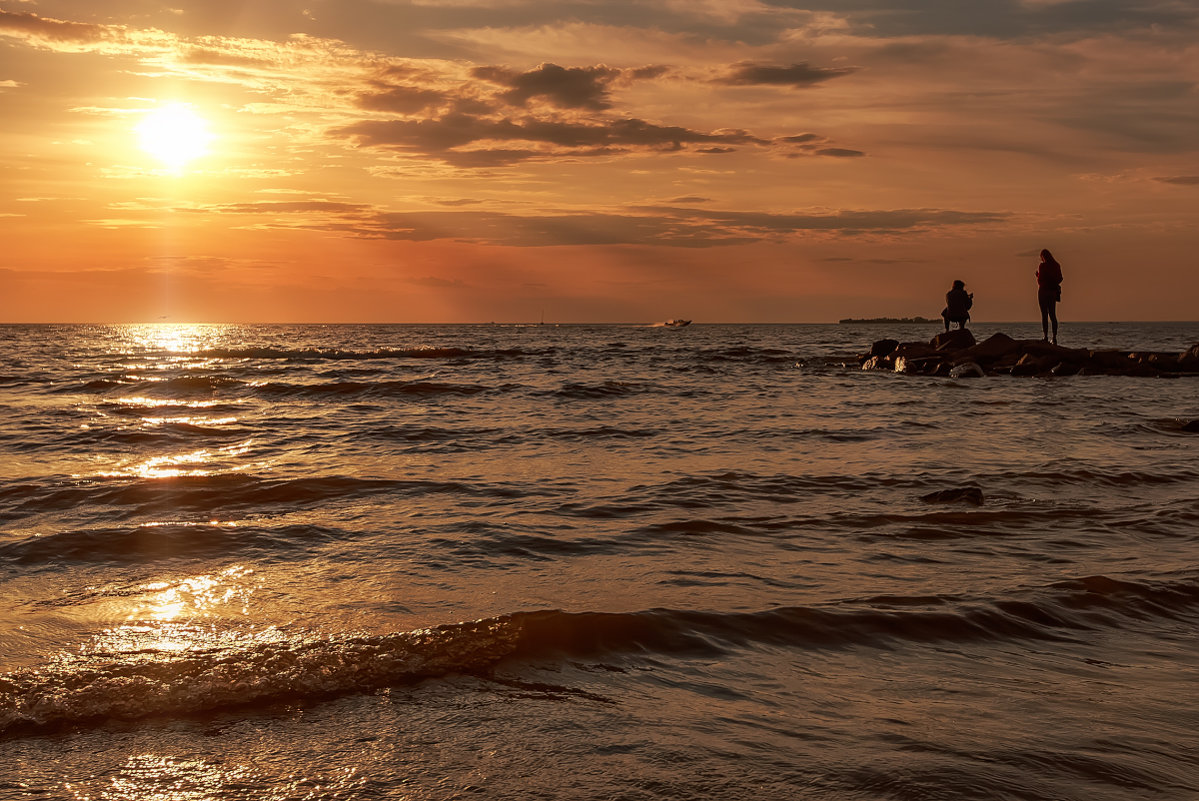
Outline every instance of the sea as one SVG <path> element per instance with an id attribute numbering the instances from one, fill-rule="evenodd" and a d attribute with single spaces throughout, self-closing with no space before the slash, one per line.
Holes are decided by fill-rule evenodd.
<path id="1" fill-rule="evenodd" d="M 877 339 L 928 340 L 939 327 L 897 324 L 694 325 L 5 325 L 0 337 L 0 800 L 436 799 L 726 799 L 1108 801 L 1199 798 L 1199 432 L 1199 377 L 941 378 L 859 370 L 857 357 Z M 1199 341 L 1199 323 L 1065 323 L 1060 342 L 1073 347 L 1182 351 Z M 1039 325 L 974 325 L 973 332 L 1040 339 Z"/>

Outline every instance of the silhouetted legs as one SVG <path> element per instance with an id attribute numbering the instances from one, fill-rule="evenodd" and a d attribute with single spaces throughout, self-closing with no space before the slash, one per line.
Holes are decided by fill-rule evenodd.
<path id="1" fill-rule="evenodd" d="M 1056 314 L 1056 299 L 1048 293 L 1043 292 L 1039 294 L 1039 301 L 1043 331 L 1043 337 L 1046 341 L 1050 341 L 1050 323 L 1052 323 L 1052 343 L 1057 345 L 1058 321 Z"/>

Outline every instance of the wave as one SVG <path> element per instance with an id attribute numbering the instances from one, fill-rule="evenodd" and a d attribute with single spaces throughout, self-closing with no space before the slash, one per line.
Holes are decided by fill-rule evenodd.
<path id="1" fill-rule="evenodd" d="M 799 361 L 798 357 L 790 351 L 782 349 L 765 347 L 737 346 L 722 348 L 702 348 L 695 351 L 695 355 L 700 361 L 723 362 L 755 362 L 778 363 L 794 363 Z"/>
<path id="2" fill-rule="evenodd" d="M 534 393 L 569 400 L 581 400 L 608 399 L 635 395 L 652 391 L 652 387 L 648 384 L 615 380 L 608 380 L 602 382 L 586 384 L 582 383 L 568 383 L 555 390 L 541 391 Z"/>
<path id="3" fill-rule="evenodd" d="M 472 395 L 504 388 L 472 384 L 455 384 L 426 381 L 408 381 L 393 380 L 373 382 L 340 381 L 310 384 L 298 384 L 279 382 L 269 382 L 253 385 L 252 393 L 277 397 L 320 398 L 334 396 L 352 396 L 375 397 L 457 395 Z"/>
<path id="4" fill-rule="evenodd" d="M 364 479 L 341 476 L 283 479 L 267 479 L 245 474 L 222 474 L 203 476 L 182 476 L 158 478 L 111 478 L 70 480 L 48 483 L 15 481 L 0 486 L 0 522 L 20 520 L 26 516 L 68 511 L 79 508 L 94 510 L 90 517 L 123 520 L 219 512 L 223 515 L 245 508 L 262 515 L 264 507 L 284 506 L 288 509 L 356 500 L 379 495 L 408 498 L 437 494 L 496 500 L 541 496 L 558 492 L 552 486 L 497 482 L 484 483 L 455 481 Z"/>
<path id="5" fill-rule="evenodd" d="M 613 657 L 644 658 L 714 658 L 739 649 L 767 647 L 806 649 L 889 648 L 904 644 L 1008 642 L 1014 640 L 1073 643 L 1092 638 L 1096 629 L 1143 623 L 1145 619 L 1191 617 L 1199 602 L 1199 579 L 1187 577 L 1161 581 L 1137 581 L 1095 575 L 1065 581 L 989 602 L 941 596 L 909 599 L 881 596 L 822 607 L 784 607 L 755 612 L 727 612 L 657 609 L 629 613 L 533 611 L 394 634 L 327 637 L 298 634 L 248 644 L 233 637 L 230 645 L 213 644 L 211 637 L 197 637 L 203 644 L 186 651 L 93 652 L 66 656 L 51 665 L 0 676 L 0 734 L 11 736 L 53 727 L 159 715 L 175 715 L 280 702 L 307 702 L 456 674 L 484 675 L 498 664 Z"/>
<path id="6" fill-rule="evenodd" d="M 52 392 L 72 394 L 98 394 L 113 398 L 146 397 L 184 403 L 189 399 L 210 398 L 219 394 L 225 398 L 249 396 L 312 398 L 316 399 L 339 396 L 389 397 L 419 395 L 471 395 L 507 387 L 496 387 L 474 384 L 455 384 L 422 380 L 349 381 L 339 380 L 310 383 L 298 383 L 275 381 L 255 381 L 215 375 L 188 375 L 159 380 L 117 379 L 96 379 L 78 383 L 70 383 L 54 388 Z"/>
<path id="7" fill-rule="evenodd" d="M 198 351 L 195 356 L 218 359 L 237 359 L 280 360 L 306 362 L 323 361 L 347 361 L 395 359 L 512 359 L 530 355 L 539 355 L 547 351 L 514 348 L 506 349 L 478 349 L 455 347 L 429 347 L 409 348 L 383 348 L 368 350 L 360 350 L 329 348 L 301 348 L 297 349 L 264 347 L 216 348 Z"/>
<path id="8" fill-rule="evenodd" d="M 274 560 L 283 558 L 288 551 L 306 550 L 322 543 L 348 537 L 345 531 L 314 525 L 290 525 L 267 529 L 255 526 L 176 523 L 162 523 L 126 528 L 99 528 L 60 532 L 0 544 L 0 558 L 21 565 L 104 563 L 132 563 L 155 560 L 217 556 L 237 551 L 261 551 Z"/>

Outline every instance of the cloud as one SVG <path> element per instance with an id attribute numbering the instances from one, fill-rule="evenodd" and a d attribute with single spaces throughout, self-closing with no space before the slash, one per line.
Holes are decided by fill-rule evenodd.
<path id="1" fill-rule="evenodd" d="M 1164 183 L 1178 185 L 1199 185 L 1199 176 L 1171 176 L 1169 177 L 1156 177 L 1154 180 Z"/>
<path id="2" fill-rule="evenodd" d="M 677 126 L 664 126 L 633 118 L 602 120 L 565 121 L 536 119 L 493 119 L 452 112 L 438 119 L 365 121 L 334 129 L 332 135 L 353 139 L 360 147 L 388 149 L 407 154 L 439 159 L 451 164 L 467 167 L 494 166 L 550 157 L 610 156 L 636 150 L 647 152 L 677 152 L 692 146 L 767 144 L 767 142 L 741 130 L 706 133 Z M 523 147 L 503 147 L 502 143 L 519 143 Z"/>
<path id="3" fill-rule="evenodd" d="M 414 114 L 430 107 L 444 103 L 448 97 L 445 92 L 408 85 L 382 86 L 376 90 L 359 93 L 357 97 L 357 104 L 362 108 L 374 111 L 390 112 L 407 115 Z"/>
<path id="4" fill-rule="evenodd" d="M 774 142 L 780 154 L 786 158 L 794 158 L 818 156 L 837 158 L 854 158 L 866 156 L 865 152 L 859 150 L 832 146 L 828 138 L 812 133 L 800 134 L 776 138 Z"/>
<path id="5" fill-rule="evenodd" d="M 815 151 L 815 155 L 838 158 L 851 158 L 862 157 L 866 155 L 863 151 L 844 148 L 828 147 L 830 148 L 821 148 Z"/>
<path id="6" fill-rule="evenodd" d="M 860 155 L 813 133 L 773 141 L 737 127 L 700 129 L 615 109 L 614 90 L 638 82 L 688 80 L 687 71 L 659 64 L 617 69 L 606 65 L 564 66 L 548 61 L 526 71 L 438 59 L 409 59 L 361 50 L 340 41 L 295 33 L 281 41 L 205 35 L 187 38 L 158 30 L 57 20 L 24 13 L 0 12 L 0 33 L 23 38 L 27 43 L 72 52 L 91 52 L 132 57 L 153 70 L 140 76 L 242 86 L 261 101 L 243 103 L 238 112 L 283 120 L 290 148 L 356 145 L 359 154 L 435 162 L 463 170 L 495 168 L 539 161 L 631 157 L 660 153 L 688 153 L 697 157 L 727 154 L 744 147 L 781 150 L 790 157 Z M 801 64 L 781 67 L 744 62 L 732 69 L 730 81 L 797 85 L 830 79 L 853 69 L 824 69 Z M 89 112 L 116 116 L 139 113 L 140 109 L 93 106 Z M 642 95 L 661 95 L 652 85 Z M 655 117 L 670 114 L 657 107 Z"/>
<path id="7" fill-rule="evenodd" d="M 791 136 L 780 137 L 777 141 L 785 143 L 804 144 L 826 141 L 823 137 L 813 133 L 805 133 Z"/>
<path id="8" fill-rule="evenodd" d="M 299 200 L 295 201 L 261 201 L 191 207 L 183 207 L 178 210 L 199 211 L 233 214 L 307 214 L 314 213 L 337 214 L 357 214 L 371 208 L 367 205 L 324 200 Z"/>
<path id="9" fill-rule="evenodd" d="M 665 206 L 636 207 L 620 212 L 516 214 L 482 210 L 393 212 L 345 204 L 300 203 L 286 210 L 296 213 L 308 212 L 308 218 L 263 223 L 256 227 L 308 228 L 356 238 L 419 242 L 442 240 L 515 247 L 614 245 L 645 245 L 697 248 L 770 241 L 777 242 L 812 234 L 853 235 L 925 232 L 943 228 L 1001 223 L 1009 217 L 1004 213 L 924 209 L 862 211 L 848 210 L 830 213 L 788 214 L 711 210 Z M 272 215 L 282 210 L 271 203 L 220 206 L 209 210 L 227 213 Z"/>
<path id="10" fill-rule="evenodd" d="M 749 62 L 742 62 L 732 66 L 727 74 L 717 79 L 717 82 L 733 85 L 770 85 L 800 87 L 810 86 L 859 71 L 856 67 L 831 68 L 815 67 L 805 62 L 782 66 Z"/>
<path id="11" fill-rule="evenodd" d="M 22 40 L 32 46 L 67 52 L 89 52 L 122 53 L 131 48 L 162 51 L 172 47 L 177 37 L 156 29 L 136 29 L 118 25 L 106 25 L 62 20 L 41 16 L 28 12 L 11 12 L 0 10 L 0 35 Z"/>
<path id="12" fill-rule="evenodd" d="M 98 42 L 110 37 L 112 29 L 108 26 L 46 18 L 30 12 L 11 12 L 0 10 L 0 34 L 12 36 L 51 43 L 89 43 Z"/>
<path id="13" fill-rule="evenodd" d="M 573 108 L 599 111 L 612 108 L 608 93 L 610 83 L 621 75 L 622 71 L 604 66 L 578 67 L 565 68 L 553 63 L 544 63 L 534 69 L 523 73 L 518 73 L 498 67 L 479 67 L 472 70 L 472 76 L 508 88 L 500 97 L 511 105 L 524 106 L 533 98 L 539 98 L 559 108 Z"/>

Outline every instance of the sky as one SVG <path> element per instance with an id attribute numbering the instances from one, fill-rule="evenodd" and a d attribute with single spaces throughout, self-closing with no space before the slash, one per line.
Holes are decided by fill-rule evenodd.
<path id="1" fill-rule="evenodd" d="M 681 316 L 700 322 L 829 322 L 845 317 L 938 315 L 954 278 L 975 293 L 975 321 L 1036 320 L 1036 254 L 1049 247 L 1064 267 L 1062 320 L 1195 320 L 1199 288 L 1199 2 L 1189 0 L 381 0 L 0 0 L 0 322 L 653 322 Z"/>

